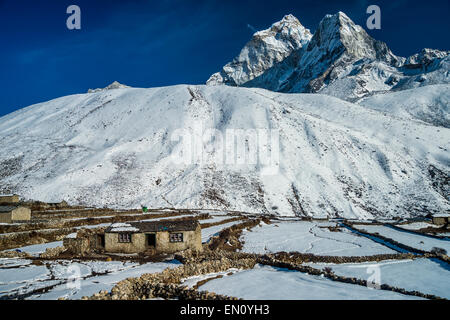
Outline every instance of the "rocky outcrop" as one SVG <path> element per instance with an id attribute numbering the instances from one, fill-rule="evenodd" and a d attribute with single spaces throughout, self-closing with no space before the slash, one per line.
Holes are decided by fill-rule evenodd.
<path id="1" fill-rule="evenodd" d="M 51 248 L 47 248 L 45 252 L 39 255 L 40 258 L 43 259 L 51 259 L 56 258 L 62 253 L 66 251 L 66 249 L 63 245 L 62 247 Z"/>
<path id="2" fill-rule="evenodd" d="M 279 92 L 300 93 L 323 93 L 351 101 L 355 101 L 370 95 L 391 90 L 403 90 L 431 84 L 450 84 L 449 69 L 450 71 L 449 52 L 430 49 L 424 49 L 419 53 L 407 58 L 396 56 L 385 43 L 374 39 L 360 26 L 356 25 L 345 13 L 339 12 L 333 15 L 325 15 L 313 36 L 303 26 L 299 27 L 295 17 L 286 18 L 269 29 L 256 33 L 254 37 L 244 48 L 239 56 L 208 80 L 207 84 L 224 84 L 234 86 L 257 87 Z M 286 34 L 291 34 L 293 30 L 298 30 L 295 37 L 281 38 L 289 43 L 288 50 L 281 50 L 279 45 L 270 46 L 258 40 L 257 34 L 265 35 L 285 20 L 293 21 L 286 30 L 291 30 Z M 275 38 L 280 36 L 275 32 Z"/>
<path id="3" fill-rule="evenodd" d="M 31 256 L 30 254 L 26 252 L 16 251 L 0 251 L 0 258 L 6 258 L 10 259 L 15 258 L 30 258 Z"/>
<path id="4" fill-rule="evenodd" d="M 294 15 L 286 15 L 282 20 L 274 24 L 268 29 L 255 33 L 252 38 L 241 51 L 239 55 L 231 62 L 223 67 L 221 71 L 211 76 L 206 84 L 212 85 L 225 84 L 233 86 L 240 86 L 256 78 L 288 57 L 294 52 L 300 49 L 311 39 L 312 35 L 309 30 L 304 27 Z"/>
<path id="5" fill-rule="evenodd" d="M 130 88 L 129 86 L 125 85 L 122 84 L 116 81 L 115 81 L 109 85 L 108 86 L 104 88 L 90 89 L 89 88 L 88 93 L 93 93 L 110 90 L 119 89 L 123 89 Z"/>

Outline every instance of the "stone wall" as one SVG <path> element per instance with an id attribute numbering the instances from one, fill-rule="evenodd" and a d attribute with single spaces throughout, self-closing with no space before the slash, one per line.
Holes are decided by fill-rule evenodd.
<path id="1" fill-rule="evenodd" d="M 0 223 L 9 223 L 7 224 L 13 223 L 19 221 L 27 221 L 31 220 L 31 211 L 29 208 L 20 206 L 16 208 L 9 212 L 4 212 L 0 213 Z"/>
<path id="2" fill-rule="evenodd" d="M 64 238 L 63 243 L 63 245 L 67 252 L 72 254 L 76 254 L 76 255 L 80 254 L 82 255 L 88 252 L 90 247 L 89 244 L 89 240 L 86 238 Z"/>
<path id="3" fill-rule="evenodd" d="M 141 253 L 153 249 L 158 253 L 174 253 L 188 249 L 192 249 L 200 251 L 202 250 L 201 231 L 200 225 L 195 231 L 178 231 L 174 233 L 183 233 L 183 242 L 171 243 L 169 239 L 170 232 L 147 233 L 150 234 L 156 234 L 156 247 L 148 246 L 147 241 L 146 233 L 136 233 L 132 234 L 131 243 L 119 243 L 118 239 L 119 239 L 118 233 L 105 233 L 105 251 L 113 253 Z"/>
<path id="4" fill-rule="evenodd" d="M 103 300 L 135 300 L 155 298 L 174 299 L 201 300 L 223 300 L 221 299 L 235 300 L 236 298 L 226 296 L 218 295 L 214 293 L 205 291 L 199 291 L 180 285 L 183 278 L 200 275 L 225 271 L 232 268 L 243 269 L 253 269 L 256 263 L 255 259 L 249 258 L 233 260 L 223 257 L 217 260 L 207 261 L 202 263 L 183 265 L 176 268 L 169 268 L 160 273 L 154 274 L 145 274 L 138 278 L 130 278 L 120 282 L 109 292 L 104 291 L 94 295 L 89 298 L 86 297 L 82 299 Z"/>
<path id="5" fill-rule="evenodd" d="M 433 224 L 438 225 L 444 225 L 448 223 L 448 218 L 446 217 L 434 217 L 432 218 Z"/>
<path id="6" fill-rule="evenodd" d="M 20 200 L 18 195 L 7 195 L 3 196 L 0 196 L 0 203 L 18 203 Z"/>
<path id="7" fill-rule="evenodd" d="M 12 211 L 11 218 L 12 221 L 26 221 L 31 220 L 31 211 L 29 208 L 25 207 L 18 207 Z"/>
<path id="8" fill-rule="evenodd" d="M 16 248 L 31 245 L 64 240 L 62 239 L 70 233 L 77 232 L 73 229 L 62 228 L 64 229 L 58 229 L 46 230 L 23 232 L 18 233 L 4 234 L 0 239 L 0 250 L 4 250 Z"/>
<path id="9" fill-rule="evenodd" d="M 77 232 L 76 237 L 67 237 L 63 239 L 63 244 L 66 249 L 66 252 L 71 254 L 78 255 L 82 255 L 90 253 L 97 250 L 103 250 L 101 244 L 98 237 L 104 233 L 105 228 L 97 228 L 95 229 L 82 229 Z"/>
<path id="10" fill-rule="evenodd" d="M 8 224 L 12 223 L 12 213 L 10 212 L 1 212 L 0 215 L 0 223 L 4 223 Z"/>
<path id="11" fill-rule="evenodd" d="M 131 237 L 131 243 L 121 243 L 118 241 L 119 237 L 119 233 L 105 233 L 105 251 L 113 253 L 125 253 L 129 254 L 134 253 L 140 253 L 145 252 L 147 248 L 146 243 L 146 239 L 145 234 L 141 233 L 133 233 Z"/>

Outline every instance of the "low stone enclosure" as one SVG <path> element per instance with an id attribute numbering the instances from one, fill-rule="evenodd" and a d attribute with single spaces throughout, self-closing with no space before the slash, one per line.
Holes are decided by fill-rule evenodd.
<path id="1" fill-rule="evenodd" d="M 331 280 L 365 286 L 368 282 L 360 279 L 338 276 L 330 270 L 323 270 L 303 265 L 308 262 L 325 263 L 357 263 L 373 261 L 394 260 L 424 258 L 437 258 L 448 263 L 449 260 L 447 256 L 429 252 L 404 253 L 369 256 L 346 257 L 332 256 L 317 256 L 313 254 L 291 253 L 281 252 L 274 254 L 263 255 L 238 252 L 243 247 L 240 239 L 243 229 L 249 230 L 258 225 L 263 221 L 268 224 L 272 223 L 268 217 L 245 218 L 241 217 L 229 218 L 233 220 L 242 220 L 244 221 L 223 230 L 206 244 L 201 245 L 203 250 L 196 250 L 192 248 L 178 252 L 170 257 L 178 260 L 184 264 L 179 267 L 166 270 L 160 273 L 143 275 L 138 278 L 131 278 L 120 282 L 109 292 L 104 291 L 84 299 L 103 299 L 108 300 L 123 299 L 127 300 L 156 298 L 196 300 L 221 299 L 237 299 L 233 297 L 228 297 L 183 286 L 181 280 L 188 277 L 226 271 L 232 268 L 243 270 L 253 268 L 257 264 L 268 265 L 325 277 Z M 100 235 L 105 233 L 105 227 L 95 229 L 83 229 L 77 230 L 63 240 L 64 247 L 49 249 L 38 257 L 32 257 L 22 252 L 0 252 L 0 258 L 4 253 L 11 257 L 17 257 L 28 258 L 32 260 L 79 259 L 94 259 L 135 260 L 145 262 L 154 260 L 139 260 L 147 253 L 142 253 L 138 256 L 129 256 L 125 257 L 109 255 L 102 246 Z M 431 299 L 441 299 L 438 297 L 414 291 L 409 291 L 383 284 L 380 289 Z M 164 259 L 164 255 L 156 259 Z"/>
<path id="2" fill-rule="evenodd" d="M 448 225 L 450 221 L 450 214 L 438 214 L 433 216 L 432 219 L 433 224 L 438 225 Z"/>
<path id="3" fill-rule="evenodd" d="M 189 288 L 182 285 L 182 280 L 189 277 L 227 271 L 233 268 L 242 270 L 255 268 L 256 263 L 306 273 L 310 275 L 322 276 L 330 280 L 364 286 L 368 285 L 366 280 L 336 275 L 331 269 L 327 268 L 323 270 L 303 265 L 307 262 L 348 263 L 359 263 L 359 262 L 409 259 L 438 257 L 434 254 L 428 253 L 420 256 L 410 253 L 389 254 L 361 257 L 351 257 L 317 256 L 312 254 L 290 253 L 283 252 L 263 255 L 235 252 L 236 246 L 224 245 L 237 240 L 244 228 L 251 228 L 262 221 L 258 219 L 244 222 L 225 229 L 208 244 L 204 244 L 204 250 L 200 252 L 193 250 L 188 250 L 181 252 L 174 257 L 184 264 L 179 267 L 165 270 L 156 274 L 146 274 L 136 278 L 130 278 L 120 282 L 109 292 L 105 291 L 100 292 L 90 297 L 83 297 L 84 300 L 135 300 L 156 298 L 190 300 L 212 300 L 237 299 L 233 297 L 224 296 L 205 291 L 199 291 L 195 288 Z M 380 289 L 434 300 L 443 300 L 439 297 L 415 291 L 410 291 L 385 284 L 381 284 Z M 439 257 L 448 262 L 448 257 Z"/>
<path id="4" fill-rule="evenodd" d="M 30 221 L 28 223 L 12 224 L 0 224 L 0 250 L 4 250 L 16 248 L 29 245 L 63 240 L 65 236 L 78 232 L 79 227 L 88 225 L 92 227 L 92 225 L 110 223 L 115 223 L 146 220 L 161 218 L 170 218 L 173 220 L 181 220 L 186 218 L 181 216 L 186 213 L 178 210 L 172 212 L 136 214 L 136 212 L 116 212 L 109 210 L 106 217 L 90 217 L 79 219 L 70 219 L 66 220 L 62 219 L 53 221 L 40 222 Z M 201 213 L 194 216 L 199 221 L 210 218 L 208 214 Z M 239 216 L 229 218 L 238 220 L 243 218 Z"/>
<path id="5" fill-rule="evenodd" d="M 266 265 L 306 273 L 310 275 L 322 276 L 331 280 L 363 286 L 368 286 L 367 281 L 355 278 L 339 276 L 329 269 L 323 270 L 291 262 L 285 262 L 278 259 L 276 255 L 267 255 L 249 254 L 230 252 L 221 250 L 216 252 L 206 250 L 202 253 L 187 251 L 175 257 L 185 264 L 174 269 L 169 268 L 160 273 L 143 275 L 137 278 L 129 278 L 120 282 L 112 288 L 110 292 L 102 291 L 90 297 L 83 297 L 82 300 L 144 300 L 154 298 L 189 300 L 234 300 L 238 298 L 220 295 L 212 292 L 202 291 L 182 285 L 182 279 L 190 277 L 227 271 L 233 268 L 241 270 L 253 269 L 258 264 Z M 415 291 L 410 291 L 384 284 L 379 289 L 435 300 L 443 300 L 439 297 Z"/>
<path id="6" fill-rule="evenodd" d="M 8 224 L 16 222 L 23 222 L 31 220 L 31 210 L 28 208 L 23 206 L 15 205 L 10 205 L 6 206 L 0 206 L 0 223 L 6 223 Z"/>
<path id="7" fill-rule="evenodd" d="M 5 195 L 0 195 L 0 204 L 6 204 L 19 203 L 20 199 L 19 195 L 13 194 L 9 194 Z"/>

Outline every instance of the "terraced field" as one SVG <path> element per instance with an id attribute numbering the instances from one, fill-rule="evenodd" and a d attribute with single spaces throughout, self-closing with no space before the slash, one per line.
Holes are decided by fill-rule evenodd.
<path id="1" fill-rule="evenodd" d="M 450 298 L 450 270 L 448 256 L 435 254 L 433 248 L 450 249 L 448 237 L 438 238 L 410 231 L 425 224 L 414 223 L 401 229 L 382 224 L 346 224 L 339 221 L 321 221 L 249 216 L 234 212 L 167 210 L 150 212 L 83 209 L 68 209 L 43 212 L 37 212 L 31 222 L 23 224 L 0 225 L 0 242 L 3 246 L 0 255 L 0 299 L 78 299 L 96 294 L 102 290 L 105 297 L 129 278 L 143 279 L 151 273 L 164 284 L 164 270 L 199 266 L 223 259 L 241 265 L 239 261 L 252 261 L 248 267 L 223 269 L 218 262 L 215 268 L 203 268 L 180 277 L 179 285 L 191 287 L 197 293 L 206 290 L 217 294 L 246 299 L 399 299 Z M 62 246 L 63 237 L 74 236 L 79 229 L 94 229 L 108 226 L 113 222 L 150 221 L 195 218 L 201 223 L 204 252 L 198 256 L 190 257 L 169 255 L 153 260 L 131 255 L 115 255 L 105 260 L 104 257 L 68 258 L 45 258 L 45 252 Z"/>

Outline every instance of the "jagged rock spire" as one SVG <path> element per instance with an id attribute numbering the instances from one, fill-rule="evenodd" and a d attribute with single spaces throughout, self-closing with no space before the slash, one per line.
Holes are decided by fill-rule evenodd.
<path id="1" fill-rule="evenodd" d="M 255 33 L 252 38 L 245 46 L 237 57 L 230 63 L 223 67 L 222 71 L 211 76 L 207 83 L 211 85 L 220 84 L 226 84 L 234 86 L 240 86 L 264 73 L 264 72 L 283 60 L 294 51 L 298 50 L 308 43 L 312 36 L 311 32 L 303 26 L 295 16 L 290 14 L 283 17 L 283 19 L 275 23 L 270 28 Z"/>

